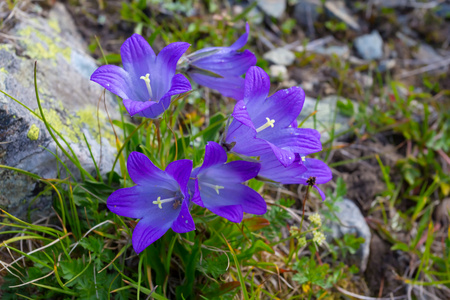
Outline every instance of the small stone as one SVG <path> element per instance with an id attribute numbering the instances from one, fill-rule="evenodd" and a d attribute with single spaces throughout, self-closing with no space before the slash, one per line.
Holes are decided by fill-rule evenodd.
<path id="1" fill-rule="evenodd" d="M 281 81 L 284 81 L 289 79 L 288 71 L 285 65 L 271 65 L 269 69 L 270 69 L 270 76 L 273 78 L 277 78 Z"/>
<path id="2" fill-rule="evenodd" d="M 327 1 L 324 6 L 328 13 L 344 22 L 345 23 L 352 29 L 357 30 L 355 31 L 360 31 L 360 27 L 356 20 L 350 15 L 345 6 L 344 2 L 340 1 Z"/>
<path id="3" fill-rule="evenodd" d="M 382 38 L 378 32 L 379 31 L 374 31 L 370 34 L 363 35 L 355 39 L 354 44 L 357 51 L 360 56 L 361 57 L 366 60 L 373 60 L 382 58 L 383 54 L 383 42 Z"/>
<path id="4" fill-rule="evenodd" d="M 270 51 L 264 54 L 263 58 L 267 60 L 268 60 L 274 64 L 288 66 L 293 64 L 295 60 L 295 54 L 292 52 L 284 48 L 277 48 L 275 49 Z"/>
<path id="5" fill-rule="evenodd" d="M 262 10 L 269 16 L 274 17 L 278 19 L 282 16 L 286 8 L 286 0 L 257 0 L 258 4 L 258 7 Z"/>
<path id="6" fill-rule="evenodd" d="M 354 202 L 348 199 L 344 199 L 343 201 L 334 203 L 335 206 L 340 210 L 334 214 L 339 220 L 339 222 L 336 221 L 328 222 L 327 225 L 332 231 L 330 238 L 337 239 L 341 239 L 346 234 L 354 234 L 358 237 L 364 238 L 364 244 L 363 242 L 355 255 L 357 262 L 360 262 L 360 270 L 362 273 L 366 269 L 370 252 L 371 233 L 368 225 L 366 222 L 364 217 L 359 209 Z"/>

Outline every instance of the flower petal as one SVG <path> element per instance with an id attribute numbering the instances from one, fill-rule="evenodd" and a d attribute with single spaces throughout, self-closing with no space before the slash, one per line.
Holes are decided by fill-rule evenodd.
<path id="1" fill-rule="evenodd" d="M 227 155 L 225 150 L 218 143 L 211 141 L 210 140 L 205 147 L 205 151 L 204 160 L 202 165 L 198 171 L 197 174 L 199 174 L 211 167 L 219 165 L 223 165 L 227 160 Z"/>
<path id="2" fill-rule="evenodd" d="M 189 198 L 189 196 L 187 192 L 187 186 L 192 170 L 193 163 L 191 160 L 185 159 L 181 159 L 183 160 L 179 160 L 171 162 L 166 168 L 165 172 L 171 176 L 177 181 L 180 187 L 180 189 L 183 193 L 185 197 L 185 198 Z"/>
<path id="3" fill-rule="evenodd" d="M 250 24 L 246 23 L 246 33 L 241 36 L 235 43 L 228 48 L 230 48 L 234 50 L 237 50 L 243 47 L 247 43 L 249 35 L 249 29 L 250 31 L 249 25 Z"/>
<path id="4" fill-rule="evenodd" d="M 189 201 L 185 200 L 182 204 L 180 213 L 177 218 L 173 223 L 171 227 L 173 231 L 177 232 L 178 233 L 185 233 L 190 231 L 195 230 L 195 224 L 193 219 L 189 211 L 188 205 Z"/>
<path id="5" fill-rule="evenodd" d="M 187 49 L 189 48 L 190 44 L 182 42 L 176 42 L 170 44 L 161 50 L 156 59 L 156 63 L 152 69 L 152 73 L 150 73 L 150 82 L 152 90 L 153 96 L 153 101 L 158 101 L 169 91 L 171 83 L 176 71 L 177 62 Z"/>
<path id="6" fill-rule="evenodd" d="M 160 197 L 163 199 L 173 197 L 174 191 L 166 189 L 161 187 L 136 185 L 132 187 L 119 189 L 110 195 L 107 200 L 107 206 L 112 212 L 118 215 L 133 218 L 141 218 L 148 217 L 156 219 L 161 218 L 171 218 L 172 209 L 164 209 L 170 204 L 164 204 L 163 209 L 159 209 L 157 205 L 153 204 L 153 201 L 155 201 Z M 173 220 L 176 218 L 172 216 Z"/>
<path id="7" fill-rule="evenodd" d="M 218 91 L 224 96 L 233 98 L 237 100 L 243 99 L 244 95 L 244 79 L 240 77 L 232 77 L 218 78 L 194 72 L 189 72 L 189 76 L 197 83 L 199 84 Z"/>
<path id="8" fill-rule="evenodd" d="M 140 220 L 133 231 L 132 240 L 133 247 L 136 253 L 141 253 L 144 249 L 164 235 L 171 226 L 171 222 L 161 223 L 155 223 L 152 219 L 148 218 L 143 218 L 145 219 Z"/>
<path id="9" fill-rule="evenodd" d="M 159 104 L 153 101 L 144 101 L 146 102 L 139 101 L 135 101 L 127 99 L 123 99 L 123 104 L 130 115 L 131 116 L 133 116 L 140 113 L 145 110 L 148 110 L 151 106 L 155 105 Z"/>
<path id="10" fill-rule="evenodd" d="M 195 74 L 195 69 L 198 68 L 212 72 L 219 75 L 223 77 L 238 77 L 244 74 L 250 67 L 255 65 L 257 60 L 255 55 L 251 51 L 247 50 L 240 52 L 236 52 L 235 50 L 225 47 L 217 49 L 213 54 L 201 58 L 191 63 L 194 68 L 190 72 Z"/>
<path id="11" fill-rule="evenodd" d="M 322 150 L 322 146 L 320 140 L 320 135 L 317 130 L 306 128 L 284 128 L 284 129 L 271 131 L 270 129 L 263 130 L 262 132 L 258 133 L 257 137 L 266 140 L 280 148 L 305 155 L 318 152 Z"/>
<path id="12" fill-rule="evenodd" d="M 255 130 L 239 122 L 232 121 L 228 131 L 226 139 L 226 143 L 230 144 L 235 143 L 234 148 L 233 146 L 232 151 L 237 153 L 249 156 L 257 156 L 272 150 L 267 142 L 261 139 L 255 138 Z"/>
<path id="13" fill-rule="evenodd" d="M 139 78 L 142 76 L 146 76 L 146 74 L 152 74 L 152 72 L 158 72 L 154 68 L 156 57 L 154 52 L 146 40 L 138 34 L 134 34 L 124 42 L 120 50 L 124 69 L 128 72 L 133 83 L 133 87 L 139 98 L 131 98 L 132 100 L 145 101 L 150 100 L 150 95 L 147 89 L 145 81 Z M 158 99 L 151 99 L 151 100 L 156 101 Z"/>
<path id="14" fill-rule="evenodd" d="M 237 102 L 234 108 L 232 115 L 236 121 L 237 121 L 255 130 L 255 136 L 256 134 L 256 129 L 252 120 L 248 112 L 247 107 L 244 101 L 243 102 L 242 100 Z"/>
<path id="15" fill-rule="evenodd" d="M 306 172 L 307 170 L 306 166 L 299 161 L 295 161 L 291 164 L 286 167 L 282 164 L 275 155 L 271 154 L 267 154 L 260 157 L 261 169 L 258 175 L 280 183 L 285 184 L 297 184 L 301 182 L 297 177 Z"/>
<path id="16" fill-rule="evenodd" d="M 170 88 L 168 92 L 162 98 L 166 97 L 184 93 L 190 91 L 192 88 L 190 83 L 188 79 L 182 74 L 176 74 L 172 79 Z"/>
<path id="17" fill-rule="evenodd" d="M 127 169 L 130 176 L 134 183 L 148 187 L 159 187 L 171 190 L 177 190 L 178 188 L 177 182 L 173 178 L 157 167 L 151 161 L 146 155 L 138 152 L 131 152 L 128 158 L 127 163 Z"/>
<path id="18" fill-rule="evenodd" d="M 132 187 L 120 189 L 114 192 L 108 197 L 107 202 L 107 206 L 109 210 L 118 215 L 133 218 L 142 218 L 146 212 L 143 208 L 147 205 L 146 201 L 143 199 L 141 191 L 142 191 L 141 187 L 137 186 Z"/>
<path id="19" fill-rule="evenodd" d="M 215 214 L 235 223 L 239 223 L 242 221 L 243 217 L 243 210 L 241 205 L 230 205 L 228 206 L 219 206 L 209 207 L 208 209 Z"/>
<path id="20" fill-rule="evenodd" d="M 256 162 L 242 161 L 233 161 L 226 164 L 211 168 L 205 171 L 205 175 L 209 178 L 213 179 L 214 183 L 220 185 L 221 182 L 236 183 L 241 183 L 256 177 L 260 169 L 260 164 Z"/>
<path id="21" fill-rule="evenodd" d="M 191 201 L 197 205 L 204 207 L 204 205 L 201 199 L 201 197 L 198 183 L 198 179 L 192 180 L 191 178 L 188 183 L 189 190 L 191 195 Z"/>
<path id="22" fill-rule="evenodd" d="M 254 66 L 248 69 L 245 79 L 244 92 L 244 102 L 251 105 L 256 107 L 262 104 L 264 100 L 265 100 L 269 93 L 270 87 L 270 79 L 266 72 L 258 67 Z"/>
<path id="23" fill-rule="evenodd" d="M 254 102 L 250 102 L 247 108 L 248 114 L 250 115 L 255 127 L 258 128 L 267 122 L 266 118 L 273 119 L 275 122 L 273 128 L 264 129 L 262 132 L 272 131 L 287 127 L 298 117 L 302 109 L 305 97 L 304 91 L 298 87 L 292 87 L 288 89 L 278 91 L 270 97 L 266 99 L 259 105 L 254 105 Z"/>
<path id="24" fill-rule="evenodd" d="M 318 159 L 308 158 L 306 158 L 304 163 L 307 170 L 306 172 L 302 173 L 300 177 L 303 180 L 299 183 L 306 185 L 306 181 L 311 177 L 316 177 L 316 179 L 315 183 L 318 184 L 323 184 L 329 182 L 332 178 L 332 174 L 331 170 L 326 163 Z"/>
<path id="25" fill-rule="evenodd" d="M 322 199 L 323 202 L 326 198 L 326 196 L 324 192 L 316 185 L 314 185 L 314 189 L 315 187 L 317 191 L 318 192 Z"/>
<path id="26" fill-rule="evenodd" d="M 151 106 L 147 109 L 140 112 L 140 115 L 144 117 L 154 119 L 156 118 L 169 108 L 171 101 L 171 97 L 174 95 L 184 93 L 191 90 L 191 86 L 189 81 L 183 74 L 177 74 L 173 77 L 170 89 L 159 101 L 156 105 Z"/>
<path id="27" fill-rule="evenodd" d="M 136 94 L 132 88 L 133 84 L 130 75 L 123 69 L 119 67 L 112 65 L 105 65 L 100 67 L 91 75 L 90 80 L 95 82 L 99 84 L 109 91 L 117 95 L 123 99 L 130 99 L 137 100 L 139 99 Z"/>
<path id="28" fill-rule="evenodd" d="M 211 210 L 212 207 L 217 207 L 235 205 L 242 205 L 243 211 L 247 213 L 258 214 L 260 215 L 265 213 L 267 208 L 265 201 L 260 194 L 249 187 L 241 184 L 224 184 L 224 188 L 219 190 L 219 195 L 214 189 L 207 186 L 202 186 L 202 182 L 198 182 L 201 188 L 201 197 L 205 207 Z"/>

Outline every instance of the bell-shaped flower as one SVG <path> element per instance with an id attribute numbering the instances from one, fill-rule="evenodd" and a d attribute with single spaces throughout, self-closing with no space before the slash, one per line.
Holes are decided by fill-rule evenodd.
<path id="1" fill-rule="evenodd" d="M 270 80 L 267 74 L 259 67 L 251 67 L 245 76 L 245 90 L 244 99 L 236 103 L 232 116 L 234 118 L 227 130 L 225 141 L 227 145 L 234 145 L 232 150 L 237 153 L 249 156 L 259 156 L 272 152 L 285 167 L 294 162 L 296 152 L 305 155 L 321 151 L 322 149 L 319 132 L 313 129 L 295 128 L 291 126 L 300 113 L 304 103 L 305 95 L 300 86 L 278 91 L 269 97 Z"/>
<path id="2" fill-rule="evenodd" d="M 121 216 L 140 219 L 133 232 L 132 239 L 133 248 L 138 253 L 142 252 L 145 248 L 161 237 L 169 228 L 178 233 L 183 233 L 191 231 L 195 229 L 195 225 L 192 217 L 189 211 L 189 194 L 187 186 L 192 169 L 192 161 L 188 160 L 181 160 L 175 161 L 169 164 L 164 171 L 156 167 L 144 154 L 137 152 L 133 152 L 128 156 L 127 167 L 129 176 L 136 185 L 132 187 L 120 189 L 111 194 L 107 200 L 107 206 L 114 213 Z"/>
<path id="3" fill-rule="evenodd" d="M 186 57 L 188 65 L 187 73 L 194 81 L 201 85 L 217 90 L 224 96 L 233 98 L 237 100 L 242 100 L 244 93 L 244 79 L 240 76 L 244 74 L 250 67 L 255 65 L 257 60 L 254 54 L 248 50 L 242 52 L 238 50 L 244 46 L 247 42 L 249 34 L 249 25 L 246 23 L 246 33 L 241 36 L 234 44 L 228 47 L 209 47 L 195 52 Z"/>
<path id="4" fill-rule="evenodd" d="M 208 209 L 212 212 L 233 222 L 238 223 L 242 221 L 244 212 L 254 214 L 261 215 L 265 213 L 267 209 L 265 201 L 260 194 L 249 187 L 242 184 L 244 182 L 255 177 L 258 173 L 260 169 L 260 164 L 255 162 L 241 161 L 234 161 L 227 163 L 227 155 L 224 149 L 218 144 L 214 142 L 209 142 L 206 146 L 204 161 L 201 167 L 195 168 L 192 173 L 189 188 L 192 195 L 192 202 Z"/>
<path id="5" fill-rule="evenodd" d="M 171 43 L 163 49 L 157 56 L 146 40 L 138 34 L 134 34 L 125 41 L 120 50 L 123 66 L 123 68 L 112 65 L 107 65 L 99 67 L 91 76 L 91 80 L 101 85 L 106 89 L 122 98 L 125 107 L 131 116 L 138 115 L 149 118 L 156 118 L 169 107 L 173 95 L 180 94 L 191 90 L 191 86 L 189 81 L 183 74 L 175 74 L 178 61 L 190 45 L 188 43 L 180 42 Z"/>
<path id="6" fill-rule="evenodd" d="M 283 166 L 277 158 L 272 154 L 270 153 L 260 156 L 261 169 L 258 175 L 259 177 L 263 177 L 283 184 L 299 184 L 308 185 L 310 178 L 314 178 L 312 186 L 316 188 L 323 200 L 325 200 L 325 195 L 321 189 L 316 184 L 323 184 L 329 182 L 332 178 L 332 173 L 327 164 L 320 160 L 311 158 L 307 158 L 298 154 L 296 154 L 294 162 L 287 167 Z"/>

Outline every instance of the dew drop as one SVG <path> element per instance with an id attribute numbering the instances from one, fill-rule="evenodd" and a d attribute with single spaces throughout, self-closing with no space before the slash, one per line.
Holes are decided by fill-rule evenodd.
<path id="1" fill-rule="evenodd" d="M 107 86 L 109 87 L 110 85 L 108 82 Z"/>

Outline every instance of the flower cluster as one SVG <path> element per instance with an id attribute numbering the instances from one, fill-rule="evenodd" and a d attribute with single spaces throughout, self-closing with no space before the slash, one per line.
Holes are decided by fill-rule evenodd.
<path id="1" fill-rule="evenodd" d="M 233 120 L 225 131 L 224 138 L 221 144 L 211 141 L 206 144 L 202 166 L 195 167 L 191 160 L 186 159 L 170 162 L 164 170 L 159 169 L 147 156 L 138 152 L 130 152 L 127 163 L 128 174 L 136 186 L 120 189 L 111 194 L 107 201 L 108 208 L 118 215 L 140 219 L 133 232 L 132 240 L 135 251 L 139 253 L 170 229 L 179 234 L 195 230 L 194 220 L 190 212 L 193 205 L 201 206 L 222 217 L 237 223 L 242 221 L 244 213 L 263 215 L 267 210 L 263 196 L 243 183 L 258 176 L 286 184 L 302 184 L 316 187 L 323 198 L 323 194 L 316 185 L 331 180 L 331 172 L 327 165 L 319 160 L 305 157 L 310 154 L 321 151 L 320 134 L 314 129 L 297 128 L 297 119 L 302 109 L 305 98 L 303 90 L 297 87 L 279 91 L 269 96 L 270 78 L 261 68 L 255 67 L 256 58 L 249 50 L 239 51 L 246 43 L 249 35 L 248 23 L 245 32 L 231 47 L 216 47 L 203 49 L 182 58 L 190 44 L 179 42 L 170 44 L 157 55 L 142 36 L 135 34 L 124 42 L 121 48 L 123 68 L 111 65 L 101 66 L 92 75 L 90 79 L 123 99 L 123 104 L 131 116 L 156 118 L 169 108 L 172 96 L 191 91 L 191 84 L 183 74 L 176 74 L 182 64 L 187 75 L 199 84 L 209 87 L 237 100 L 232 116 Z M 236 160 L 228 162 L 228 152 L 246 157 L 253 156 L 252 161 Z M 240 76 L 246 73 L 245 79 Z"/>

